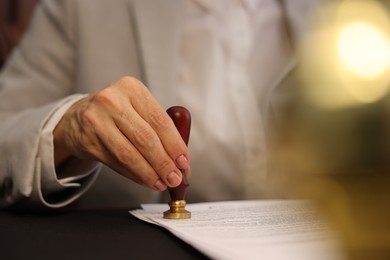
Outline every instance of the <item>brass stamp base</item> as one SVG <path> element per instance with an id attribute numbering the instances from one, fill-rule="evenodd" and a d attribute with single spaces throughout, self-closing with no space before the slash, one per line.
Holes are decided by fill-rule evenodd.
<path id="1" fill-rule="evenodd" d="M 186 203 L 185 200 L 173 200 L 168 203 L 170 207 L 170 210 L 164 212 L 163 217 L 166 219 L 187 219 L 191 218 L 191 212 L 185 210 Z"/>

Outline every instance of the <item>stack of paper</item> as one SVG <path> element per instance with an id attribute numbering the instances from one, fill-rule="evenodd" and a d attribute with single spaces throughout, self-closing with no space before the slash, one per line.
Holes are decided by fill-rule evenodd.
<path id="1" fill-rule="evenodd" d="M 211 258 L 216 259 L 300 259 L 333 260 L 344 259 L 335 235 L 324 222 L 309 203 L 304 201 L 236 201 L 190 204 L 186 206 L 187 210 L 191 211 L 192 215 L 191 219 L 180 220 L 163 218 L 163 212 L 169 209 L 167 204 L 144 204 L 140 210 L 129 211 L 131 214 L 144 221 L 164 227 L 178 237 Z"/>

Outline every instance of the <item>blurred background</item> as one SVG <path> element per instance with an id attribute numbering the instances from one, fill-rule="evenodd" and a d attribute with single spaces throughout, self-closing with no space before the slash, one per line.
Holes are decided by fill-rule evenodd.
<path id="1" fill-rule="evenodd" d="M 319 208 L 336 229 L 349 259 L 390 259 L 390 98 L 389 94 L 390 80 L 390 22 L 388 8 L 389 1 L 348 0 L 350 1 L 329 1 L 318 9 L 313 15 L 310 26 L 311 28 L 301 40 L 298 47 L 299 67 L 295 75 L 300 85 L 285 110 L 285 120 L 278 131 L 276 163 L 283 165 L 287 185 L 283 187 L 292 198 L 314 198 Z"/>

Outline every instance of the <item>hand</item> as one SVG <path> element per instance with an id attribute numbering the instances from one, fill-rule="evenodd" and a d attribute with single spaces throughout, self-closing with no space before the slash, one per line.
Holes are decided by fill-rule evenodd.
<path id="1" fill-rule="evenodd" d="M 190 176 L 189 159 L 189 152 L 179 133 L 168 115 L 144 85 L 135 78 L 124 77 L 105 88 L 81 100 L 70 107 L 54 130 L 54 141 L 56 166 L 71 156 L 82 159 L 99 161 L 105 164 L 120 174 L 138 183 L 160 191 L 170 187 L 175 187 L 180 184 L 182 177 L 180 169 L 184 170 L 187 176 Z"/>

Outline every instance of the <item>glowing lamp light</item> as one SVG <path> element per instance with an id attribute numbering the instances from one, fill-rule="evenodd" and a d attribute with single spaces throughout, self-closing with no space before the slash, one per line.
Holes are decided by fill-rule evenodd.
<path id="1" fill-rule="evenodd" d="M 358 106 L 376 102 L 387 95 L 390 85 L 390 21 L 388 10 L 377 1 L 349 0 L 351 1 L 336 1 L 320 7 L 312 22 L 311 31 L 304 36 L 300 44 L 301 75 L 304 82 L 303 90 L 306 98 L 318 107 L 325 109 L 342 109 L 347 107 Z"/>
<path id="2" fill-rule="evenodd" d="M 338 35 L 337 48 L 338 55 L 342 64 L 349 70 L 356 75 L 365 79 L 370 80 L 377 78 L 387 71 L 390 66 L 390 44 L 387 35 L 378 28 L 370 23 L 357 21 L 359 22 L 352 22 L 346 25 L 341 28 Z"/>

